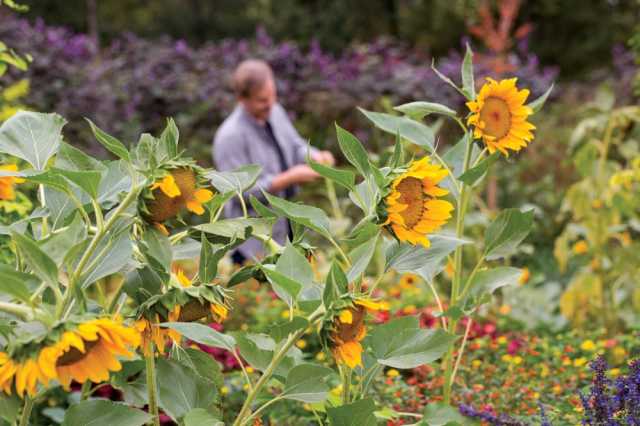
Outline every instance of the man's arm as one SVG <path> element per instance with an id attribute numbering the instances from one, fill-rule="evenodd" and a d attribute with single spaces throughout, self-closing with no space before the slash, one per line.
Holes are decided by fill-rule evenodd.
<path id="1" fill-rule="evenodd" d="M 312 181 L 320 176 L 304 163 L 293 167 L 279 174 L 267 173 L 263 169 L 254 186 L 248 190 L 244 192 L 244 197 L 248 199 L 252 195 L 261 200 L 265 200 L 262 193 L 263 190 L 272 193 L 281 191 L 292 185 Z M 230 171 L 248 164 L 253 164 L 248 153 L 249 146 L 247 140 L 241 135 L 222 135 L 216 138 L 213 149 L 214 162 L 218 171 Z"/>
<path id="2" fill-rule="evenodd" d="M 290 137 L 294 152 L 294 160 L 296 164 L 306 164 L 307 154 L 314 161 L 324 164 L 333 165 L 335 161 L 332 154 L 328 151 L 321 151 L 314 147 L 309 145 L 300 135 L 288 116 L 283 107 L 279 104 L 273 108 L 278 108 L 278 112 L 283 125 L 287 128 L 287 133 Z"/>

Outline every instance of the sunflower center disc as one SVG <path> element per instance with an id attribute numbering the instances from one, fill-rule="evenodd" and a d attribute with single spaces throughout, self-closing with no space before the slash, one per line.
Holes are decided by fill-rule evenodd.
<path id="1" fill-rule="evenodd" d="M 510 130 L 511 116 L 508 104 L 505 100 L 495 97 L 488 97 L 485 101 L 480 113 L 480 120 L 485 123 L 484 133 L 485 133 L 498 139 L 505 137 Z"/>
<path id="2" fill-rule="evenodd" d="M 89 351 L 98 344 L 100 338 L 93 341 L 84 341 L 85 351 L 86 352 L 82 352 L 75 347 L 71 347 L 69 351 L 66 352 L 57 360 L 56 365 L 59 366 L 65 366 L 73 364 L 79 361 L 86 356 Z"/>
<path id="3" fill-rule="evenodd" d="M 406 227 L 409 229 L 413 228 L 420 220 L 422 216 L 424 207 L 424 195 L 422 182 L 418 178 L 412 177 L 407 177 L 400 182 L 397 186 L 396 189 L 401 195 L 398 200 L 399 203 L 406 204 L 408 207 L 400 213 L 404 220 Z"/>

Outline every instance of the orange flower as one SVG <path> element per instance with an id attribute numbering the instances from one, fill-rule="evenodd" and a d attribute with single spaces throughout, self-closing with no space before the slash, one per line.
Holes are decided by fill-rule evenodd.
<path id="1" fill-rule="evenodd" d="M 22 183 L 25 181 L 23 178 L 12 176 L 0 176 L 0 200 L 14 200 L 16 196 L 14 188 L 15 184 Z M 0 171 L 17 172 L 18 170 L 17 165 L 13 164 L 8 165 L 0 166 Z"/>

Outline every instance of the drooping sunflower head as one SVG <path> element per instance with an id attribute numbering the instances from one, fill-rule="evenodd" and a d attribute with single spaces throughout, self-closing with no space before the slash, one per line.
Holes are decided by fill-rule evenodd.
<path id="1" fill-rule="evenodd" d="M 142 350 L 145 356 L 149 356 L 151 352 L 151 348 L 150 341 L 154 344 L 157 349 L 156 354 L 164 355 L 167 344 L 180 344 L 182 337 L 180 333 L 172 329 L 160 327 L 160 322 L 165 322 L 160 319 L 159 315 L 156 314 L 153 319 L 150 319 L 143 317 L 135 321 L 134 326 L 141 336 L 141 344 Z M 171 319 L 169 320 L 173 321 L 176 319 Z"/>
<path id="2" fill-rule="evenodd" d="M 14 200 L 16 197 L 14 186 L 19 183 L 23 183 L 24 179 L 19 177 L 11 176 L 0 176 L 0 200 Z M 13 172 L 18 172 L 18 167 L 14 164 L 9 164 L 0 166 L 0 171 Z"/>
<path id="3" fill-rule="evenodd" d="M 120 319 L 100 318 L 80 323 L 74 329 L 68 329 L 61 334 L 57 342 L 43 349 L 39 358 L 47 361 L 55 370 L 57 379 L 66 390 L 72 381 L 83 383 L 89 380 L 95 383 L 108 380 L 110 372 L 121 370 L 121 365 L 116 356 L 133 356 L 132 350 L 140 345 L 140 334 L 135 328 L 124 325 Z"/>
<path id="4" fill-rule="evenodd" d="M 165 175 L 159 179 L 149 187 L 149 198 L 145 203 L 145 208 L 146 216 L 150 222 L 159 224 L 176 216 L 184 209 L 196 214 L 201 216 L 204 212 L 203 204 L 209 201 L 213 196 L 213 192 L 207 189 L 198 187 L 198 176 L 195 169 L 191 167 L 185 166 L 166 171 Z"/>
<path id="5" fill-rule="evenodd" d="M 518 151 L 525 147 L 533 138 L 534 125 L 527 121 L 528 117 L 533 113 L 532 109 L 525 104 L 530 91 L 526 89 L 519 90 L 516 86 L 516 78 L 507 79 L 499 81 L 488 78 L 488 82 L 482 87 L 474 101 L 470 101 L 466 104 L 471 113 L 466 123 L 474 127 L 474 138 L 482 139 L 491 154 L 497 150 L 508 156 L 508 150 Z"/>
<path id="6" fill-rule="evenodd" d="M 326 335 L 325 342 L 330 348 L 337 363 L 346 364 L 350 369 L 362 364 L 362 356 L 363 348 L 360 342 L 365 338 L 367 330 L 365 323 L 366 315 L 367 311 L 375 311 L 387 309 L 386 304 L 382 302 L 376 302 L 369 299 L 362 298 L 356 299 L 343 300 L 338 306 L 330 310 L 329 317 L 325 319 L 325 325 L 322 333 Z"/>
<path id="7" fill-rule="evenodd" d="M 0 389 L 10 396 L 15 388 L 15 392 L 20 398 L 24 397 L 25 393 L 33 397 L 37 392 L 38 383 L 44 386 L 48 384 L 50 380 L 56 378 L 55 371 L 43 356 L 38 357 L 33 354 L 24 355 L 19 357 L 14 357 L 4 352 L 0 352 Z"/>
<path id="8" fill-rule="evenodd" d="M 443 226 L 451 216 L 453 206 L 450 202 L 438 198 L 448 194 L 447 190 L 438 186 L 439 182 L 447 176 L 447 171 L 439 165 L 430 163 L 429 156 L 410 164 L 408 169 L 395 178 L 391 185 L 391 192 L 385 199 L 385 206 L 387 217 L 385 224 L 389 226 L 398 239 L 413 244 L 421 244 L 428 248 L 430 244 L 427 235 L 434 232 Z"/>
<path id="9" fill-rule="evenodd" d="M 108 380 L 110 372 L 120 370 L 121 365 L 116 356 L 132 356 L 131 350 L 140 344 L 140 334 L 134 329 L 123 324 L 120 319 L 100 318 L 81 322 L 71 322 L 63 324 L 52 331 L 44 337 L 14 348 L 12 354 L 0 352 L 0 389 L 11 395 L 13 388 L 18 396 L 23 397 L 25 392 L 31 396 L 36 395 L 38 384 L 46 387 L 51 380 L 57 380 L 67 391 L 72 381 L 83 383 L 89 380 L 95 383 Z"/>

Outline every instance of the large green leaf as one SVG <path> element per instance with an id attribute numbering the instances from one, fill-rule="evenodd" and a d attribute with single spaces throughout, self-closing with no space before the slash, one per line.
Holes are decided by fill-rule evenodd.
<path id="1" fill-rule="evenodd" d="M 467 145 L 469 142 L 469 133 L 465 133 L 455 145 L 447 150 L 442 156 L 443 161 L 448 165 L 454 177 L 457 178 L 463 174 L 464 170 L 464 159 Z M 439 185 L 450 191 L 453 196 L 458 199 L 460 194 L 457 186 L 454 180 L 451 176 L 447 176 Z M 480 149 L 474 144 L 472 147 L 472 151 L 470 160 L 470 164 L 474 164 L 480 153 Z"/>
<path id="2" fill-rule="evenodd" d="M 318 173 L 324 177 L 329 179 L 346 188 L 349 190 L 353 190 L 355 186 L 355 175 L 352 171 L 333 168 L 310 160 L 309 158 L 307 161 L 311 168 Z"/>
<path id="3" fill-rule="evenodd" d="M 323 293 L 323 302 L 326 308 L 328 309 L 333 301 L 337 299 L 348 290 L 348 279 L 337 261 L 334 260 L 332 264 L 329 272 L 326 277 L 325 286 Z"/>
<path id="4" fill-rule="evenodd" d="M 217 235 L 229 238 L 236 238 L 245 239 L 248 228 L 251 228 L 253 234 L 270 235 L 274 220 L 271 218 L 232 218 L 217 221 L 213 223 L 207 223 L 196 226 L 193 228 L 207 233 Z"/>
<path id="5" fill-rule="evenodd" d="M 420 328 L 418 319 L 414 317 L 403 317 L 374 327 L 371 331 L 368 341 L 379 364 L 401 369 L 413 368 L 437 360 L 445 354 L 452 343 L 456 340 L 456 336 L 439 329 L 430 330 Z"/>
<path id="6" fill-rule="evenodd" d="M 36 287 L 39 281 L 37 277 L 33 275 L 17 271 L 8 265 L 0 264 L 0 292 L 8 295 L 23 302 L 29 303 L 31 295 L 30 290 Z"/>
<path id="7" fill-rule="evenodd" d="M 98 201 L 101 203 L 114 203 L 118 201 L 120 194 L 130 192 L 131 188 L 131 182 L 132 178 L 127 167 L 127 163 L 121 160 L 111 161 L 106 163 L 106 171 L 104 171 L 100 183 L 98 193 Z M 142 181 L 141 175 L 138 175 L 138 182 Z"/>
<path id="8" fill-rule="evenodd" d="M 371 176 L 371 166 L 368 155 L 366 151 L 358 139 L 352 134 L 336 124 L 337 139 L 342 152 L 348 161 L 360 172 L 362 176 L 367 177 Z"/>
<path id="9" fill-rule="evenodd" d="M 294 304 L 303 288 L 303 284 L 296 280 L 276 270 L 273 265 L 262 265 L 262 270 L 271 284 L 276 294 L 290 306 Z"/>
<path id="10" fill-rule="evenodd" d="M 533 101 L 526 105 L 531 108 L 532 108 L 533 112 L 534 113 L 538 112 L 544 105 L 546 101 L 551 93 L 554 87 L 554 86 L 553 82 L 550 87 L 545 91 L 545 93 Z"/>
<path id="11" fill-rule="evenodd" d="M 259 165 L 249 164 L 230 171 L 223 172 L 217 171 L 212 171 L 206 174 L 206 176 L 211 182 L 214 187 L 221 193 L 233 192 L 237 193 L 241 193 L 254 185 L 262 170 L 262 169 Z"/>
<path id="12" fill-rule="evenodd" d="M 185 415 L 183 419 L 183 426 L 224 426 L 224 424 L 218 417 L 213 415 L 205 409 L 201 408 L 197 408 L 192 410 Z"/>
<path id="13" fill-rule="evenodd" d="M 281 395 L 283 398 L 309 403 L 318 403 L 323 401 L 327 398 L 330 388 L 325 382 L 326 377 L 333 374 L 333 370 L 329 368 L 315 364 L 305 363 L 293 367 L 289 372 L 286 379 L 284 391 Z"/>
<path id="14" fill-rule="evenodd" d="M 269 328 L 269 333 L 276 343 L 278 343 L 289 336 L 292 333 L 309 326 L 308 320 L 303 317 L 296 316 L 289 320 L 274 325 Z"/>
<path id="15" fill-rule="evenodd" d="M 86 119 L 89 124 L 94 135 L 99 142 L 108 150 L 120 158 L 128 162 L 131 162 L 130 154 L 125 145 L 116 138 L 110 135 L 99 128 L 90 120 Z"/>
<path id="16" fill-rule="evenodd" d="M 34 240 L 25 235 L 20 234 L 13 232 L 12 237 L 20 252 L 23 260 L 38 277 L 52 286 L 58 286 L 58 269 L 55 263 L 38 245 Z"/>
<path id="17" fill-rule="evenodd" d="M 208 346 L 225 349 L 230 351 L 234 351 L 236 342 L 233 336 L 227 335 L 219 332 L 210 327 L 199 323 L 168 322 L 160 324 L 164 327 L 167 327 L 175 330 L 185 337 L 195 342 Z"/>
<path id="18" fill-rule="evenodd" d="M 173 158 L 177 156 L 178 152 L 179 133 L 179 129 L 177 127 L 173 118 L 167 118 L 167 124 L 160 137 L 160 142 L 166 151 L 169 158 Z"/>
<path id="19" fill-rule="evenodd" d="M 59 168 L 52 168 L 51 172 L 62 176 L 80 188 L 92 198 L 97 200 L 98 196 L 98 192 L 102 175 L 101 171 L 93 170 L 82 170 L 82 171 L 58 169 Z"/>
<path id="20" fill-rule="evenodd" d="M 287 243 L 276 264 L 275 270 L 302 284 L 304 288 L 313 284 L 313 269 L 308 261 L 291 243 Z"/>
<path id="21" fill-rule="evenodd" d="M 17 395 L 7 395 L 4 393 L 0 393 L 0 419 L 4 419 L 10 424 L 14 424 L 14 420 L 16 419 L 22 405 L 22 401 L 18 397 Z"/>
<path id="22" fill-rule="evenodd" d="M 485 303 L 489 301 L 489 297 L 498 289 L 505 286 L 517 284 L 522 274 L 522 270 L 514 267 L 497 267 L 477 272 L 472 278 L 472 280 L 468 285 L 468 293 L 465 299 L 465 309 L 471 309 L 475 307 L 474 305 Z"/>
<path id="23" fill-rule="evenodd" d="M 426 426 L 438 426 L 461 425 L 472 423 L 471 421 L 461 415 L 457 409 L 451 406 L 441 402 L 430 402 L 427 406 L 424 412 L 422 420 L 420 424 Z"/>
<path id="24" fill-rule="evenodd" d="M 153 419 L 150 414 L 138 409 L 130 407 L 126 405 L 108 400 L 97 399 L 95 400 L 85 400 L 73 405 L 67 409 L 62 426 L 79 426 L 77 425 L 90 426 L 114 425 L 123 426 L 141 426 Z"/>
<path id="25" fill-rule="evenodd" d="M 366 399 L 362 399 L 355 402 L 337 407 L 331 407 L 327 408 L 327 414 L 331 425 L 334 426 L 373 426 L 377 424 L 377 422 L 374 414 L 376 407 L 373 399 L 368 398 Z"/>
<path id="26" fill-rule="evenodd" d="M 192 369 L 174 360 L 169 360 L 159 357 L 156 362 L 158 393 L 159 406 L 176 422 L 188 413 L 197 408 L 202 408 L 209 411 L 215 409 L 215 403 L 218 392 L 212 382 L 195 373 Z"/>
<path id="27" fill-rule="evenodd" d="M 349 253 L 352 260 L 352 268 L 348 271 L 347 276 L 349 282 L 353 281 L 363 273 L 364 273 L 374 255 L 378 240 L 379 234 L 375 234 L 369 240 L 358 246 Z"/>
<path id="28" fill-rule="evenodd" d="M 533 209 L 526 212 L 511 208 L 503 210 L 493 222 L 488 227 L 485 234 L 485 250 L 484 254 L 487 260 L 493 260 L 508 256 L 514 252 L 519 244 L 529 233 L 533 224 Z"/>
<path id="29" fill-rule="evenodd" d="M 461 68 L 462 82 L 463 83 L 462 90 L 465 95 L 467 99 L 472 100 L 476 98 L 475 91 L 474 75 L 473 66 L 473 53 L 468 43 L 466 46 L 466 51 Z"/>
<path id="30" fill-rule="evenodd" d="M 414 246 L 409 244 L 399 243 L 394 241 L 387 245 L 385 252 L 386 264 L 386 269 L 393 269 L 400 273 L 415 273 L 419 275 L 427 281 L 432 282 L 435 276 L 443 270 L 445 261 L 448 255 L 454 251 L 459 245 L 468 244 L 472 241 L 457 238 L 453 235 L 445 234 L 435 234 L 429 236 L 432 245 L 427 249 L 422 246 Z"/>
<path id="31" fill-rule="evenodd" d="M 501 153 L 497 151 L 488 157 L 480 161 L 476 166 L 469 169 L 457 178 L 459 180 L 470 186 L 474 186 L 482 180 L 486 173 L 489 167 L 500 157 Z"/>
<path id="32" fill-rule="evenodd" d="M 58 151 L 62 138 L 62 129 L 66 122 L 64 118 L 54 113 L 49 114 L 27 111 L 19 111 L 0 126 L 0 152 L 4 152 L 25 160 L 37 170 L 44 170 L 49 159 Z"/>
<path id="33" fill-rule="evenodd" d="M 88 170 L 104 170 L 106 167 L 99 161 L 88 155 L 82 151 L 67 143 L 62 142 L 58 153 L 55 160 L 55 166 L 61 169 L 81 171 Z"/>
<path id="34" fill-rule="evenodd" d="M 295 203 L 286 200 L 266 193 L 264 193 L 272 208 L 280 215 L 284 216 L 301 225 L 311 229 L 328 238 L 331 238 L 330 227 L 330 223 L 329 219 L 324 211 L 318 208 Z"/>
<path id="35" fill-rule="evenodd" d="M 401 105 L 394 108 L 396 110 L 416 119 L 421 119 L 430 114 L 439 114 L 453 117 L 457 116 L 456 112 L 447 106 L 437 103 L 418 101 Z"/>
<path id="36" fill-rule="evenodd" d="M 360 111 L 380 129 L 395 136 L 399 134 L 402 138 L 422 147 L 430 152 L 434 152 L 434 133 L 432 129 L 424 124 L 407 117 L 397 116 L 389 114 L 373 112 L 359 108 Z"/>
<path id="37" fill-rule="evenodd" d="M 236 339 L 238 344 L 238 348 L 242 357 L 253 367 L 259 370 L 264 371 L 272 360 L 277 345 L 274 339 L 265 334 L 243 333 L 236 333 Z M 297 364 L 301 363 L 302 359 L 302 354 L 298 348 L 292 346 L 273 373 L 282 378 L 286 377 L 289 371 Z"/>
<path id="38" fill-rule="evenodd" d="M 50 256 L 59 267 L 63 265 L 63 261 L 71 249 L 80 243 L 87 240 L 87 230 L 85 224 L 79 215 L 76 215 L 70 223 L 66 226 L 56 229 L 47 236 L 47 238 L 38 242 L 41 249 L 46 253 L 50 254 Z"/>
<path id="39" fill-rule="evenodd" d="M 80 278 L 79 284 L 83 289 L 96 281 L 106 276 L 120 272 L 131 260 L 133 255 L 133 247 L 130 235 L 125 229 L 118 232 L 112 232 L 102 239 L 86 266 L 86 269 Z"/>

